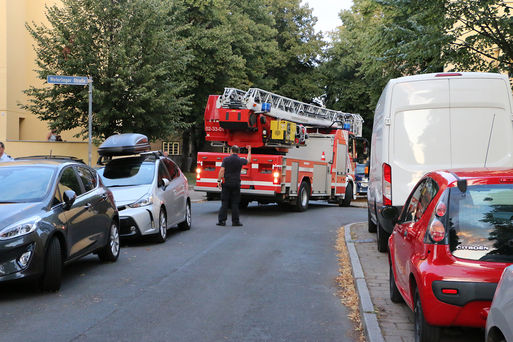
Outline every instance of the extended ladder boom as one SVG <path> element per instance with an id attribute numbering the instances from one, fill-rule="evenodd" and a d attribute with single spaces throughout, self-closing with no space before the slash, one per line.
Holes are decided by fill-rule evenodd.
<path id="1" fill-rule="evenodd" d="M 315 127 L 343 127 L 347 125 L 350 130 L 357 136 L 362 136 L 363 118 L 358 114 L 345 113 L 308 104 L 256 88 L 250 88 L 247 92 L 234 88 L 225 88 L 223 95 L 219 97 L 217 108 L 249 109 L 259 113 L 265 113 L 276 118 Z"/>

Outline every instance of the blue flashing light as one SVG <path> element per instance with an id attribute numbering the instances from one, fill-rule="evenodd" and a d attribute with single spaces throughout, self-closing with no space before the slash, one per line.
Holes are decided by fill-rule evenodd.
<path id="1" fill-rule="evenodd" d="M 270 112 L 271 108 L 271 103 L 264 103 L 266 102 L 262 103 L 262 111 L 265 112 Z"/>
<path id="2" fill-rule="evenodd" d="M 350 124 L 348 123 L 344 123 L 343 126 L 343 130 L 345 130 L 349 131 L 350 129 Z"/>

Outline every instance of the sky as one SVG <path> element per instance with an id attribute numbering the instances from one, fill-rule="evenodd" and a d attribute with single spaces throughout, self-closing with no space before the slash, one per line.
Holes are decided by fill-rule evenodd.
<path id="1" fill-rule="evenodd" d="M 317 31 L 321 31 L 325 32 L 329 31 L 333 31 L 336 27 L 341 25 L 340 19 L 338 15 L 342 9 L 348 9 L 352 6 L 353 2 L 352 0 L 302 0 L 302 3 L 308 3 L 309 7 L 313 9 L 313 15 L 317 17 L 318 19 L 316 26 Z"/>

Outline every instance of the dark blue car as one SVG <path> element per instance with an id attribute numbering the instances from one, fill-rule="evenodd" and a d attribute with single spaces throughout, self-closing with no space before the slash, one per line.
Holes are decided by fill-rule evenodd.
<path id="1" fill-rule="evenodd" d="M 367 164 L 358 164 L 357 162 L 355 172 L 356 192 L 358 196 L 365 196 L 367 195 L 368 183 L 368 168 Z"/>

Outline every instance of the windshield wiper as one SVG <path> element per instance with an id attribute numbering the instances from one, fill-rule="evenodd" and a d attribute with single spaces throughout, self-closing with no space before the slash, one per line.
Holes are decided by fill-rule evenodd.
<path id="1" fill-rule="evenodd" d="M 125 185 L 110 185 L 106 187 L 120 187 L 133 186 L 137 186 L 141 184 L 127 184 Z"/>

